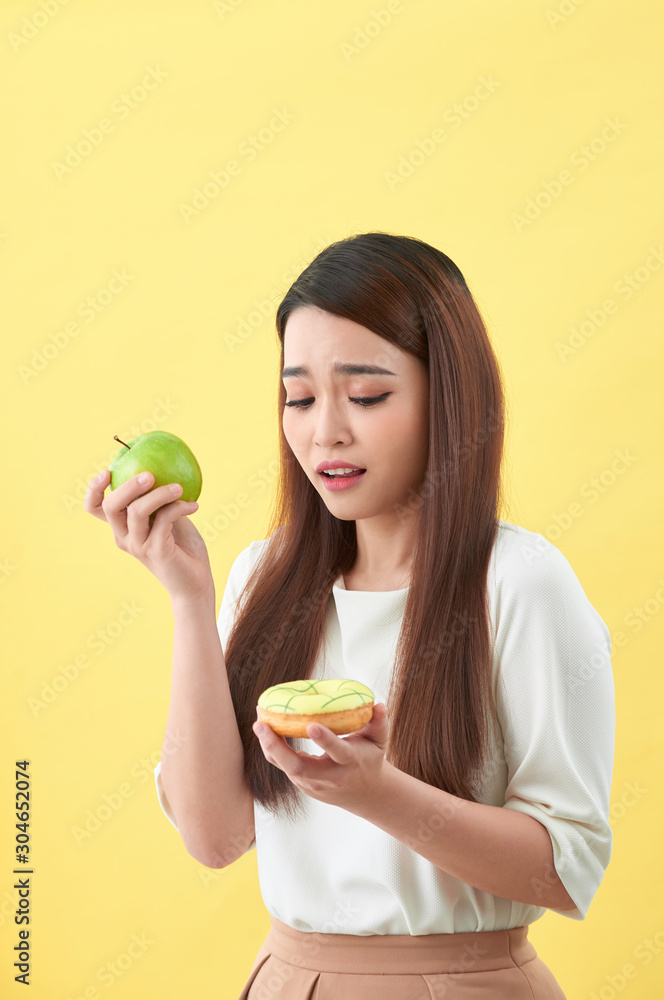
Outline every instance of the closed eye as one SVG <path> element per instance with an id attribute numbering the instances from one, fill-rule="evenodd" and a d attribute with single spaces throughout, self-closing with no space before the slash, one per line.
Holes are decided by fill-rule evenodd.
<path id="1" fill-rule="evenodd" d="M 374 406 L 384 401 L 391 393 L 387 392 L 375 397 L 349 397 L 355 404 L 365 407 Z M 308 408 L 309 404 L 313 401 L 314 397 L 308 397 L 301 400 L 294 400 L 286 402 L 285 405 L 289 407 L 295 407 L 303 410 Z"/>

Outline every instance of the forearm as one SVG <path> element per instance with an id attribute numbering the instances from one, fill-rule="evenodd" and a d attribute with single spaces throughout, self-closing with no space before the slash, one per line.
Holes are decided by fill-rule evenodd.
<path id="1" fill-rule="evenodd" d="M 243 750 L 231 697 L 221 644 L 216 626 L 214 590 L 204 598 L 192 603 L 173 601 L 174 627 L 171 696 L 161 761 L 161 776 L 165 794 L 173 811 L 178 828 L 189 853 L 201 860 L 213 857 L 230 833 L 229 823 L 237 813 L 237 804 L 245 797 L 244 760 Z"/>
<path id="2" fill-rule="evenodd" d="M 382 785 L 356 812 L 449 874 L 474 887 L 500 897 L 538 906 L 573 909 L 575 905 L 555 871 L 551 838 L 545 827 L 532 817 L 509 809 L 466 800 L 446 792 L 397 769 L 385 761 Z"/>

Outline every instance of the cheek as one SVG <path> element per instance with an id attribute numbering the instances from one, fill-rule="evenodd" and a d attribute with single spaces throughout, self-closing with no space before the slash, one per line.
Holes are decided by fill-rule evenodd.
<path id="1" fill-rule="evenodd" d="M 298 427 L 293 419 L 293 415 L 286 410 L 285 409 L 282 424 L 283 432 L 288 444 L 295 453 L 297 453 L 299 446 L 299 442 L 298 438 L 301 437 L 301 432 L 298 436 Z"/>
<path id="2" fill-rule="evenodd" d="M 401 465 L 411 465 L 418 462 L 421 449 L 423 445 L 423 438 L 426 433 L 423 429 L 419 414 L 407 409 L 392 412 L 382 425 L 380 435 L 384 445 L 384 451 L 393 458 L 398 460 Z"/>
<path id="3" fill-rule="evenodd" d="M 298 414 L 293 415 L 285 412 L 282 422 L 283 433 L 287 443 L 296 459 L 303 468 L 311 480 L 312 476 L 308 467 L 309 463 L 309 454 L 310 432 L 308 438 L 307 433 L 304 429 L 304 421 L 298 422 Z"/>
<path id="4" fill-rule="evenodd" d="M 420 408 L 412 409 L 403 415 L 402 425 L 403 429 L 403 434 L 408 437 L 411 444 L 413 460 L 419 462 L 423 453 L 428 453 L 428 411 L 423 412 Z"/>
<path id="5" fill-rule="evenodd" d="M 381 463 L 388 471 L 390 481 L 395 489 L 401 489 L 404 484 L 412 484 L 415 479 L 419 480 L 426 469 L 428 458 L 428 426 L 423 426 L 420 414 L 407 411 L 394 416 L 387 422 L 381 434 L 382 445 L 380 449 Z"/>

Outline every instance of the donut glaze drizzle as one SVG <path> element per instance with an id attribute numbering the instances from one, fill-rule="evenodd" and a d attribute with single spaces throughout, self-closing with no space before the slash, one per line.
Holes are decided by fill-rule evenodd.
<path id="1" fill-rule="evenodd" d="M 259 697 L 258 706 L 269 711 L 307 715 L 354 709 L 374 701 L 374 693 L 365 685 L 360 682 L 349 679 L 299 680 L 269 687 Z"/>

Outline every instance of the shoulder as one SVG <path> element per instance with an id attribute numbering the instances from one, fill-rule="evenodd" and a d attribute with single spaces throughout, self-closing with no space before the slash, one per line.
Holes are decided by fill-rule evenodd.
<path id="1" fill-rule="evenodd" d="M 243 566 L 253 566 L 261 555 L 265 550 L 271 538 L 255 540 L 239 552 L 233 565 L 237 564 Z"/>
<path id="2" fill-rule="evenodd" d="M 496 586 L 502 590 L 522 590 L 537 584 L 555 583 L 569 585 L 578 580 L 571 565 L 561 550 L 539 533 L 531 531 L 519 525 L 500 520 L 491 559 Z"/>
<path id="3" fill-rule="evenodd" d="M 610 642 L 608 628 L 590 601 L 574 569 L 562 551 L 541 534 L 504 521 L 500 521 L 491 559 L 491 575 L 494 606 L 499 620 L 533 624 L 558 621 L 562 618 L 570 624 L 574 622 L 600 629 Z"/>
<path id="4" fill-rule="evenodd" d="M 273 536 L 267 538 L 255 540 L 239 552 L 232 564 L 228 576 L 228 586 L 237 591 L 243 587 L 256 566 L 259 560 L 266 550 Z"/>

